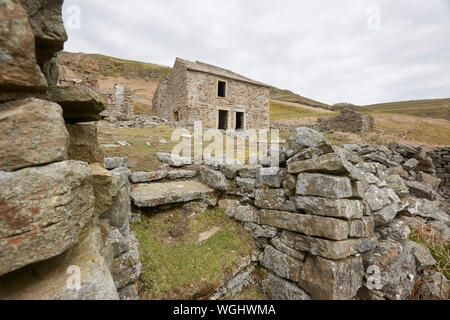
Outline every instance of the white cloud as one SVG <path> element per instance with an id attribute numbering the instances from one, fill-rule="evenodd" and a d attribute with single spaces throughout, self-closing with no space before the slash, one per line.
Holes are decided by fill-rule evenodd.
<path id="1" fill-rule="evenodd" d="M 74 52 L 100 53 L 118 57 L 168 65 L 172 65 L 176 56 L 219 65 L 260 81 L 291 90 L 307 97 L 330 103 L 346 101 L 361 104 L 377 103 L 386 101 L 450 97 L 450 6 L 448 0 L 399 0 L 395 1 L 379 0 L 304 1 L 284 0 L 127 0 L 65 0 L 64 9 L 73 3 L 81 7 L 82 30 L 68 30 L 69 39 L 64 49 Z M 377 5 L 381 10 L 381 30 L 368 30 L 366 9 L 370 5 Z"/>

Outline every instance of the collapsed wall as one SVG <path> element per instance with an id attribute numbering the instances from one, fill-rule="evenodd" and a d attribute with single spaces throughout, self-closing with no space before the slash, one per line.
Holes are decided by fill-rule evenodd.
<path id="1" fill-rule="evenodd" d="M 436 170 L 437 177 L 441 179 L 440 190 L 443 196 L 448 200 L 450 199 L 450 147 L 444 147 L 440 148 L 435 148 L 431 154 Z"/>
<path id="2" fill-rule="evenodd" d="M 373 130 L 374 126 L 374 121 L 373 117 L 364 114 L 358 113 L 350 109 L 346 109 L 341 111 L 340 115 L 336 117 L 331 119 L 323 118 L 319 118 L 316 126 L 322 131 L 332 131 L 349 132 L 361 134 L 365 134 L 369 133 Z"/>
<path id="3" fill-rule="evenodd" d="M 85 123 L 100 120 L 99 113 L 105 109 L 105 103 L 101 97 L 89 88 L 81 86 L 56 86 L 59 72 L 55 58 L 67 38 L 61 18 L 62 0 L 1 0 L 0 5 L 0 37 L 7 40 L 2 43 L 0 61 L 0 145 L 2 151 L 0 158 L 0 299 L 137 299 L 136 280 L 140 272 L 140 265 L 136 239 L 129 228 L 130 211 L 128 169 L 122 168 L 109 172 L 104 168 L 103 155 L 98 146 L 96 126 Z"/>

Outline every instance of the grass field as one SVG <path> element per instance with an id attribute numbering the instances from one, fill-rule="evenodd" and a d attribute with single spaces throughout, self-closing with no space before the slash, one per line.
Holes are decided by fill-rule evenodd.
<path id="1" fill-rule="evenodd" d="M 141 222 L 131 226 L 139 241 L 141 261 L 143 265 L 140 288 L 140 297 L 145 300 L 176 299 L 206 299 L 213 293 L 223 275 L 236 265 L 241 258 L 246 257 L 257 251 L 253 240 L 247 232 L 243 232 L 240 223 L 226 216 L 220 208 L 208 209 L 195 208 L 190 211 L 180 206 L 166 211 L 150 213 L 144 215 Z M 214 229 L 219 231 L 205 241 L 199 243 L 199 234 Z M 249 300 L 251 297 L 258 298 L 262 296 L 259 290 L 249 288 L 244 297 Z"/>

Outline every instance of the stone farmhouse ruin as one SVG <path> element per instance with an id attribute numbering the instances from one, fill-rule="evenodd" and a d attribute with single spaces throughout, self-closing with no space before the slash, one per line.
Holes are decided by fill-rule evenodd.
<path id="1" fill-rule="evenodd" d="M 228 130 L 243 130 L 269 127 L 269 86 L 221 68 L 200 62 L 194 62 L 177 58 L 171 73 L 159 86 L 153 99 L 153 113 L 157 116 L 173 121 L 181 121 L 191 124 L 195 121 L 201 120 L 205 128 Z"/>

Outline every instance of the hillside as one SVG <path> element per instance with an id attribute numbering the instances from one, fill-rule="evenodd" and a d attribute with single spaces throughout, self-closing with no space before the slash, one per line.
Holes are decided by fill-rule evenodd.
<path id="1" fill-rule="evenodd" d="M 408 101 L 396 102 L 359 106 L 345 104 L 335 105 L 331 107 L 335 110 L 341 110 L 345 108 L 349 108 L 359 112 L 382 113 L 390 113 L 437 119 L 445 119 L 450 121 L 450 98 L 445 99 L 416 100 Z"/>
<path id="2" fill-rule="evenodd" d="M 61 78 L 80 78 L 87 77 L 98 80 L 101 89 L 107 90 L 111 90 L 116 83 L 123 82 L 129 84 L 133 92 L 135 100 L 138 106 L 142 106 L 147 109 L 151 108 L 151 101 L 159 82 L 171 72 L 172 68 L 155 64 L 121 59 L 98 54 L 71 53 L 67 52 L 60 52 L 58 56 L 60 68 Z M 330 108 L 326 104 L 306 98 L 288 90 L 282 90 L 275 87 L 270 88 L 270 97 L 275 100 L 288 102 L 299 103 L 308 106 L 326 108 Z"/>

